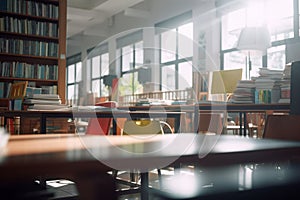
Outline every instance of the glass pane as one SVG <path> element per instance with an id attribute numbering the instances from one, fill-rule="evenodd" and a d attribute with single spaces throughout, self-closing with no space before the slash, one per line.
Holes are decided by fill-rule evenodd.
<path id="1" fill-rule="evenodd" d="M 285 50 L 285 45 L 280 45 L 282 46 L 273 47 L 268 49 L 267 53 L 268 61 L 268 68 L 273 69 L 279 70 L 283 70 L 285 66 L 286 61 Z"/>
<path id="2" fill-rule="evenodd" d="M 143 42 L 138 42 L 140 43 L 136 43 L 135 48 L 135 56 L 136 64 L 135 68 L 138 68 L 142 66 L 144 62 L 144 57 L 143 53 L 144 55 L 143 46 Z"/>
<path id="3" fill-rule="evenodd" d="M 232 51 L 234 52 L 226 53 L 224 55 L 224 70 L 235 69 L 243 69 L 243 74 L 242 79 L 246 79 L 246 56 L 242 53 L 238 51 Z"/>
<path id="4" fill-rule="evenodd" d="M 134 83 L 133 88 L 134 94 L 142 93 L 143 91 L 142 83 L 141 85 L 138 81 L 138 72 L 134 72 L 133 75 L 134 73 L 134 80 L 133 85 Z"/>
<path id="5" fill-rule="evenodd" d="M 281 40 L 294 37 L 293 26 L 293 0 L 268 0 L 265 5 L 266 9 L 266 21 L 269 27 L 269 28 L 271 35 L 271 41 L 274 41 Z"/>
<path id="6" fill-rule="evenodd" d="M 74 97 L 74 85 L 69 85 L 67 88 L 68 100 L 72 100 Z"/>
<path id="7" fill-rule="evenodd" d="M 79 90 L 78 84 L 75 84 L 74 87 L 74 94 L 73 99 L 77 100 L 78 103 L 76 104 L 78 105 L 79 102 L 78 101 L 79 100 L 78 95 L 78 88 Z M 74 102 L 76 102 L 75 100 Z"/>
<path id="8" fill-rule="evenodd" d="M 87 68 L 86 72 L 87 76 L 87 80 L 90 81 L 91 79 L 91 59 L 87 59 L 86 66 L 86 70 Z"/>
<path id="9" fill-rule="evenodd" d="M 122 49 L 122 70 L 123 72 L 128 71 L 133 68 L 133 52 L 132 45 L 124 47 Z"/>
<path id="10" fill-rule="evenodd" d="M 133 73 L 130 73 L 124 74 L 120 80 L 119 90 L 122 96 L 123 95 L 127 95 L 141 93 L 142 91 L 142 85 L 138 82 L 137 77 L 138 76 L 137 72 Z"/>
<path id="11" fill-rule="evenodd" d="M 109 91 L 108 87 L 103 84 L 103 79 L 101 79 L 101 96 L 109 96 Z"/>
<path id="12" fill-rule="evenodd" d="M 161 62 L 163 63 L 175 60 L 176 58 L 176 30 L 174 29 L 169 31 L 168 31 L 161 34 Z"/>
<path id="13" fill-rule="evenodd" d="M 259 75 L 259 69 L 263 67 L 262 64 L 262 56 L 258 55 L 250 55 L 251 57 L 250 56 L 251 62 L 251 66 L 250 77 L 258 77 Z"/>
<path id="14" fill-rule="evenodd" d="M 76 64 L 76 82 L 80 82 L 82 79 L 82 64 L 83 63 L 79 62 L 77 63 Z"/>
<path id="15" fill-rule="evenodd" d="M 93 80 L 92 83 L 92 92 L 96 95 L 94 96 L 99 97 L 100 93 L 100 79 L 96 79 L 98 80 Z"/>
<path id="16" fill-rule="evenodd" d="M 245 22 L 246 16 L 246 10 L 244 9 L 240 9 L 233 12 L 228 13 L 228 14 L 223 16 L 222 19 L 222 50 L 229 49 L 236 47 L 236 44 L 238 40 L 240 33 L 241 29 L 246 26 L 245 25 L 246 21 Z"/>
<path id="17" fill-rule="evenodd" d="M 133 74 L 131 73 L 127 73 L 129 74 L 124 74 L 120 80 L 119 90 L 121 95 L 128 95 L 132 94 L 132 82 Z"/>
<path id="18" fill-rule="evenodd" d="M 175 65 L 169 65 L 171 66 L 166 66 L 162 67 L 162 91 L 176 90 L 174 89 L 176 89 L 175 80 L 176 82 L 175 71 Z"/>
<path id="19" fill-rule="evenodd" d="M 188 62 L 183 62 L 185 63 L 180 63 L 178 69 L 178 89 L 180 90 L 184 90 L 188 88 L 192 88 L 192 79 L 193 81 L 192 72 L 192 63 Z"/>
<path id="20" fill-rule="evenodd" d="M 76 82 L 75 81 L 75 65 L 73 64 L 74 65 L 69 65 L 68 68 L 68 84 Z"/>
<path id="21" fill-rule="evenodd" d="M 178 50 L 179 58 L 184 58 L 193 56 L 193 23 L 188 23 L 178 28 Z"/>
<path id="22" fill-rule="evenodd" d="M 236 69 L 243 69 L 242 79 L 249 79 L 249 67 L 248 69 L 249 64 L 247 55 L 239 51 L 232 51 L 234 52 L 226 53 L 224 55 L 224 68 L 225 70 Z M 250 72 L 250 77 L 257 77 L 258 75 L 258 71 L 262 66 L 262 57 L 260 56 L 250 55 L 251 64 L 252 68 Z"/>
<path id="23" fill-rule="evenodd" d="M 97 57 L 93 57 L 92 60 L 92 78 L 96 78 L 100 77 L 100 56 L 95 56 Z"/>
<path id="24" fill-rule="evenodd" d="M 107 53 L 102 55 L 101 56 L 101 76 L 108 75 L 109 73 L 109 54 Z"/>

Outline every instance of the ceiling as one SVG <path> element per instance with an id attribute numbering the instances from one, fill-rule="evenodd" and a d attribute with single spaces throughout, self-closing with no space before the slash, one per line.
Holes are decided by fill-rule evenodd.
<path id="1" fill-rule="evenodd" d="M 93 31 L 93 28 L 97 25 L 101 24 L 105 22 L 110 23 L 112 16 L 133 6 L 145 0 L 83 0 L 68 0 L 67 5 L 67 38 L 69 42 L 73 39 L 71 38 L 80 35 L 84 35 L 88 37 L 90 35 L 96 35 L 96 31 Z M 97 31 L 98 36 L 102 32 Z"/>

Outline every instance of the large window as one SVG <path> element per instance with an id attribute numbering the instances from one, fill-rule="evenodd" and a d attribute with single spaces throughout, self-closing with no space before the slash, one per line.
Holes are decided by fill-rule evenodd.
<path id="1" fill-rule="evenodd" d="M 236 48 L 238 38 L 242 29 L 247 26 L 260 26 L 262 25 L 267 26 L 271 37 L 272 47 L 268 49 L 265 57 L 258 55 L 251 55 L 252 69 L 250 73 L 250 77 L 258 75 L 259 68 L 264 67 L 275 69 L 283 69 L 285 66 L 285 45 L 286 41 L 295 38 L 295 30 L 299 28 L 294 26 L 294 21 L 296 16 L 294 16 L 294 8 L 293 6 L 294 0 L 263 0 L 261 1 L 245 1 L 245 3 L 237 9 L 222 15 L 222 47 L 221 56 L 224 69 L 243 68 L 244 70 L 247 64 L 246 55 L 240 52 Z M 246 72 L 242 77 L 246 78 Z"/>
<path id="2" fill-rule="evenodd" d="M 82 86 L 80 85 L 82 82 L 82 69 L 81 54 L 78 54 L 68 58 L 67 63 L 67 98 L 69 102 L 73 104 L 77 104 L 78 103 L 80 91 L 78 90 L 82 88 Z"/>
<path id="3" fill-rule="evenodd" d="M 97 47 L 93 49 L 88 51 L 88 60 L 87 60 L 89 72 L 88 77 L 90 77 L 90 91 L 93 92 L 96 97 L 105 96 L 109 96 L 109 92 L 108 88 L 109 87 L 104 85 L 103 80 L 104 77 L 109 74 L 109 60 L 108 47 L 107 43 Z"/>
<path id="4" fill-rule="evenodd" d="M 119 60 L 118 64 L 119 66 L 121 77 L 119 83 L 119 89 L 120 95 L 131 95 L 141 93 L 143 92 L 143 87 L 138 81 L 138 69 L 143 66 L 144 60 L 144 54 L 142 36 L 142 31 L 138 31 L 134 33 L 118 39 L 117 42 L 118 49 L 117 50 L 117 56 Z"/>
<path id="5" fill-rule="evenodd" d="M 176 90 L 184 90 L 192 87 L 192 73 L 193 69 L 192 65 L 193 47 L 193 24 L 191 21 L 191 13 L 189 12 L 176 17 L 160 23 L 161 24 L 156 25 L 159 39 L 160 51 L 161 77 L 161 91 Z M 168 26 L 168 29 L 163 28 Z"/>

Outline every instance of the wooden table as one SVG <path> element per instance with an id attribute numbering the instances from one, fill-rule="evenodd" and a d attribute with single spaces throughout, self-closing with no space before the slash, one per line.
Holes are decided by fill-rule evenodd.
<path id="1" fill-rule="evenodd" d="M 191 105 L 163 105 L 159 106 L 155 105 L 145 106 L 138 106 L 120 107 L 120 110 L 141 111 L 146 111 L 151 110 L 153 111 L 162 109 L 167 111 L 180 112 L 184 112 L 188 114 L 191 119 L 192 117 L 194 122 L 198 122 L 199 116 L 194 114 L 201 112 L 221 112 L 226 113 L 231 112 L 235 112 L 239 114 L 239 134 L 246 136 L 246 128 L 242 128 L 247 126 L 247 113 L 264 113 L 273 111 L 274 112 L 280 112 L 289 113 L 290 108 L 290 104 L 285 103 L 267 104 L 235 104 L 224 102 L 211 102 L 207 101 L 207 102 L 198 103 Z M 194 123 L 192 129 L 195 133 L 198 129 L 198 123 Z"/>
<path id="2" fill-rule="evenodd" d="M 107 195 L 105 192 L 110 190 L 100 190 L 98 189 L 107 185 L 111 180 L 106 176 L 108 171 L 114 168 L 120 170 L 128 170 L 139 169 L 142 173 L 142 198 L 147 200 L 148 194 L 148 171 L 154 169 L 180 163 L 195 163 L 204 167 L 215 166 L 223 166 L 234 164 L 276 161 L 285 161 L 300 155 L 300 143 L 262 139 L 257 139 L 226 135 L 218 136 L 209 135 L 209 136 L 185 133 L 183 134 L 175 134 L 143 136 L 139 137 L 133 136 L 94 136 L 58 135 L 12 136 L 7 145 L 1 149 L 0 156 L 0 182 L 8 181 L 13 182 L 22 179 L 29 179 L 41 176 L 52 177 L 66 177 L 76 181 L 78 180 L 78 184 L 80 195 L 92 199 Z M 91 181 L 98 177 L 104 178 L 106 185 L 103 182 Z M 91 188 L 98 188 L 95 193 Z M 88 186 L 89 190 L 85 190 Z"/>
<path id="3" fill-rule="evenodd" d="M 172 118 L 175 120 L 175 124 L 174 128 L 175 132 L 185 132 L 181 128 L 180 123 L 181 125 L 181 119 L 185 119 L 185 112 L 157 111 L 129 111 L 107 108 L 103 108 L 105 109 L 99 110 L 82 109 L 64 110 L 45 110 L 37 111 L 39 110 L 21 111 L 0 111 L 0 115 L 6 118 L 10 118 L 18 116 L 22 118 L 23 117 L 35 117 L 40 118 L 40 133 L 46 133 L 46 127 L 47 119 L 52 118 L 72 118 L 70 119 L 79 118 L 113 118 L 113 126 L 114 130 L 113 133 L 116 134 L 116 119 L 121 118 L 130 118 L 134 119 L 147 118 Z"/>

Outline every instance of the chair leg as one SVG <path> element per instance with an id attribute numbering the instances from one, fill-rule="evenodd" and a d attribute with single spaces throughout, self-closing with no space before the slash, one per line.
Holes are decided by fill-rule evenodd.
<path id="1" fill-rule="evenodd" d="M 116 179 L 118 174 L 118 170 L 114 170 L 113 168 L 112 173 L 112 175 L 114 179 Z"/>
<path id="2" fill-rule="evenodd" d="M 162 189 L 162 180 L 161 173 L 161 169 L 157 169 L 158 176 L 159 184 L 159 188 Z"/>

